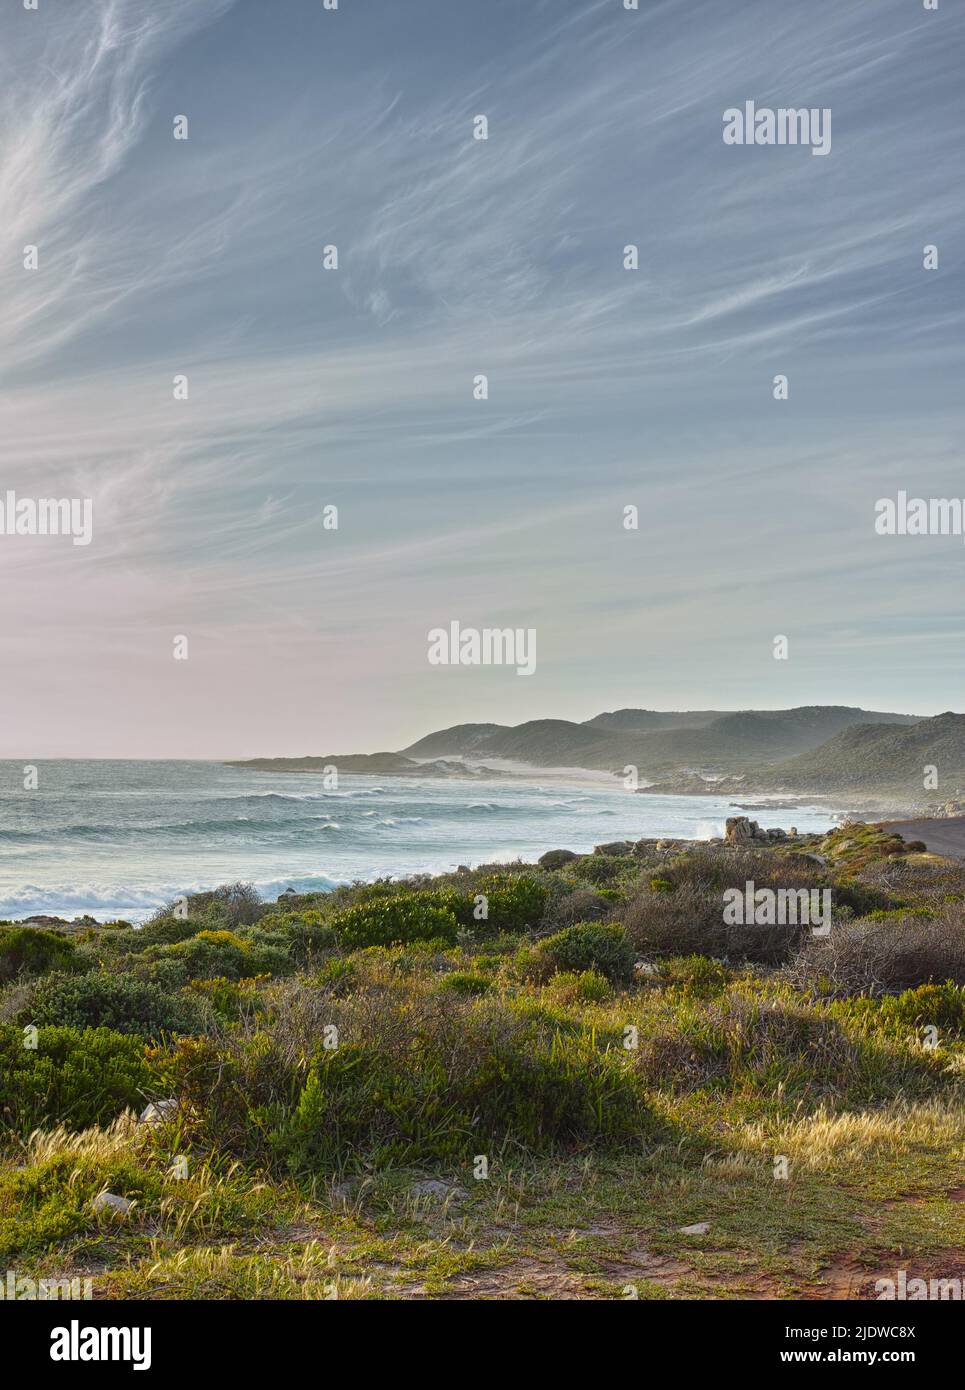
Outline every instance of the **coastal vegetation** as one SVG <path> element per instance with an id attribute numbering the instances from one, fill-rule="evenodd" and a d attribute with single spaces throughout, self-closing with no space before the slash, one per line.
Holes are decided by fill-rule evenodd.
<path id="1" fill-rule="evenodd" d="M 956 1271 L 965 1248 L 961 1179 L 965 1061 L 965 867 L 924 852 L 885 827 L 853 826 L 762 847 L 651 840 L 401 882 L 381 881 L 265 902 L 241 883 L 161 909 L 150 922 L 0 924 L 0 1258 L 39 1277 L 92 1277 L 95 1297 L 869 1297 L 877 1275 Z M 750 881 L 763 888 L 830 888 L 834 915 L 827 937 L 799 925 L 726 925 L 721 894 Z"/>

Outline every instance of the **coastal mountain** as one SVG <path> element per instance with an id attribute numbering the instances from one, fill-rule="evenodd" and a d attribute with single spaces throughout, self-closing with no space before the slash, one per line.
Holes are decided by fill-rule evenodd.
<path id="1" fill-rule="evenodd" d="M 774 711 L 705 711 L 682 714 L 630 709 L 599 715 L 584 723 L 546 719 L 509 727 L 492 724 L 459 725 L 433 733 L 400 751 L 412 759 L 457 758 L 509 760 L 542 767 L 569 766 L 618 772 L 628 765 L 636 766 L 642 778 L 665 776 L 676 771 L 696 769 L 715 775 L 735 773 L 788 759 L 819 746 L 842 731 L 855 726 L 903 726 L 918 723 L 918 717 L 839 706 L 812 706 Z"/>
<path id="2" fill-rule="evenodd" d="M 436 777 L 493 776 L 527 767 L 587 769 L 621 774 L 628 765 L 636 768 L 641 782 L 663 792 L 707 791 L 705 778 L 722 779 L 714 784 L 719 791 L 755 791 L 900 793 L 912 805 L 922 801 L 923 767 L 934 763 L 950 788 L 965 784 L 965 715 L 947 714 L 931 719 L 843 706 L 805 706 L 782 710 L 668 712 L 626 709 L 601 714 L 584 722 L 542 718 L 511 727 L 492 723 L 461 724 L 431 733 L 398 752 L 252 759 L 230 764 L 248 769 L 281 772 L 321 772 L 333 764 L 343 774 Z"/>
<path id="3" fill-rule="evenodd" d="M 842 731 L 818 747 L 768 768 L 761 780 L 776 789 L 786 787 L 801 791 L 844 791 L 852 789 L 908 797 L 914 801 L 939 800 L 944 795 L 951 797 L 965 785 L 965 715 L 947 712 L 906 727 L 865 722 Z M 934 768 L 933 786 L 926 787 L 927 768 Z"/>

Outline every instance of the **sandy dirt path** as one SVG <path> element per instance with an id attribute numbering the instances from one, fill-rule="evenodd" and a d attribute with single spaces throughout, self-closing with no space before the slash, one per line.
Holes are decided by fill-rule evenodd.
<path id="1" fill-rule="evenodd" d="M 965 860 L 965 816 L 948 818 L 885 822 L 888 828 L 896 830 L 906 841 L 915 840 L 922 840 L 930 852 Z"/>

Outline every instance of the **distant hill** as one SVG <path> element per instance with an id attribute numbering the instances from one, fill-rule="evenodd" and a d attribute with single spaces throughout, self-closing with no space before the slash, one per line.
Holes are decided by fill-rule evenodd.
<path id="1" fill-rule="evenodd" d="M 571 766 L 598 767 L 607 765 L 607 754 L 608 736 L 601 731 L 569 721 L 547 719 L 528 722 L 518 726 L 482 725 L 462 725 L 431 734 L 402 750 L 406 756 L 419 758 L 485 756 L 524 762 L 545 766 Z M 603 761 L 593 760 L 598 754 Z"/>
<path id="2" fill-rule="evenodd" d="M 323 773 L 325 768 L 334 766 L 340 773 L 376 776 L 405 775 L 447 775 L 449 770 L 432 764 L 422 764 L 395 752 L 383 752 L 372 754 L 351 754 L 286 758 L 261 758 L 231 761 L 226 765 L 255 771 Z"/>
<path id="3" fill-rule="evenodd" d="M 528 763 L 539 767 L 568 766 L 619 772 L 627 765 L 636 766 L 644 779 L 695 768 L 718 775 L 742 772 L 787 759 L 817 747 L 840 732 L 856 725 L 910 726 L 918 722 L 917 717 L 836 706 L 810 706 L 778 711 L 702 712 L 676 713 L 640 710 L 621 710 L 580 723 L 563 720 L 534 720 L 514 727 L 491 724 L 458 725 L 429 735 L 401 751 L 409 758 L 496 758 Z"/>
<path id="4" fill-rule="evenodd" d="M 654 711 L 628 708 L 600 714 L 584 722 L 584 727 L 593 727 L 610 731 L 623 731 L 648 732 L 660 729 L 702 727 L 721 717 L 721 711 L 673 712 Z"/>
<path id="5" fill-rule="evenodd" d="M 850 790 L 902 796 L 914 803 L 949 798 L 965 786 L 965 715 L 948 712 L 906 727 L 867 722 L 845 729 L 820 746 L 766 769 L 766 776 L 757 779 L 775 787 L 786 787 L 801 791 Z M 937 770 L 938 788 L 928 789 L 924 786 L 925 768 L 931 766 Z"/>

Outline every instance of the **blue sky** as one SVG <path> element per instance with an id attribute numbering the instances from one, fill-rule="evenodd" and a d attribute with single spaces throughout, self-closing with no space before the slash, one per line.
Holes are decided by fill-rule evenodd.
<path id="1" fill-rule="evenodd" d="M 962 497 L 962 9 L 948 2 L 932 13 L 915 0 L 814 0 L 810 3 L 643 0 L 635 13 L 616 0 L 342 0 L 334 13 L 315 0 L 41 1 L 36 13 L 7 5 L 0 21 L 0 408 L 0 493 L 94 498 L 94 543 L 79 549 L 60 538 L 0 537 L 0 620 L 5 639 L 0 756 L 235 756 L 398 747 L 434 727 L 465 721 L 587 716 L 612 707 L 690 708 L 842 703 L 924 713 L 962 707 L 962 538 L 876 536 L 874 500 L 896 493 Z M 537 672 L 429 666 L 426 631 L 456 618 L 464 625 L 535 628 Z M 832 152 L 723 145 L 722 112 L 751 98 L 759 105 L 831 108 Z M 339 245 L 339 270 L 321 269 L 325 244 Z M 640 246 L 640 270 L 623 270 L 625 244 Z M 490 400 L 472 399 L 475 374 L 489 375 Z M 939 270 L 922 270 L 924 245 L 939 246 Z M 189 660 L 172 660 L 174 635 L 189 636 Z M 189 400 L 172 399 L 175 374 L 188 374 Z M 775 374 L 789 376 L 789 400 L 772 399 Z M 322 529 L 323 507 L 339 507 L 339 531 Z M 790 659 L 773 660 L 774 635 L 789 637 Z M 639 507 L 639 531 L 623 530 L 624 506 Z M 23 270 L 24 245 L 38 245 L 39 269 Z M 489 118 L 489 140 L 471 139 L 478 113 Z M 184 114 L 190 139 L 174 141 L 171 122 Z"/>

